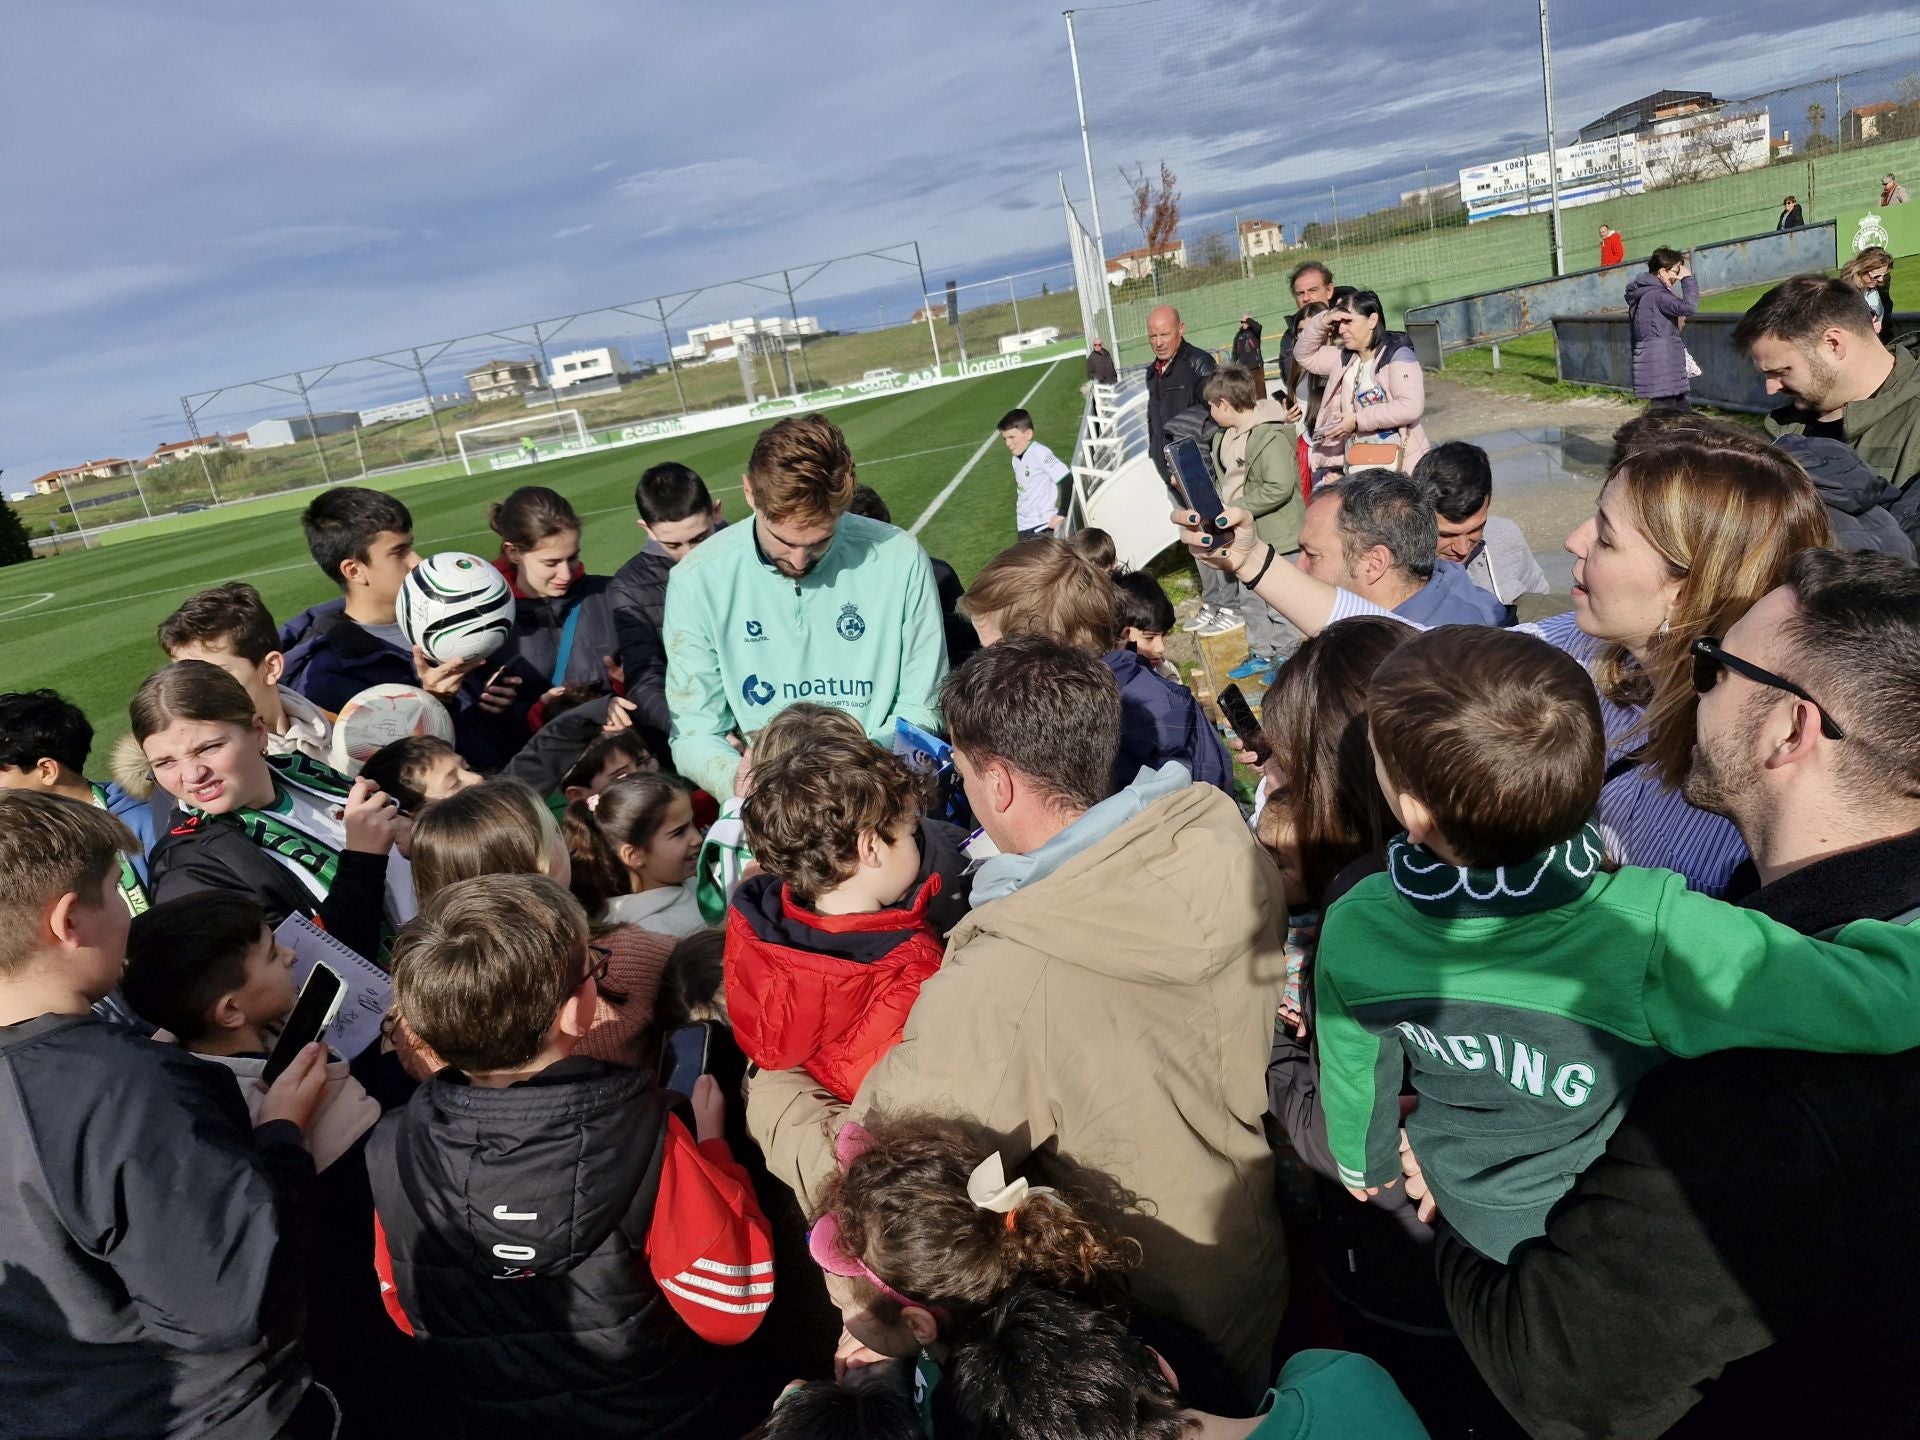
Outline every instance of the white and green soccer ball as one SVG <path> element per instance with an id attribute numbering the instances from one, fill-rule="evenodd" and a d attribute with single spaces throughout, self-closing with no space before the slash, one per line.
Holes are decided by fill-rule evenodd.
<path id="1" fill-rule="evenodd" d="M 402 632 L 436 664 L 484 658 L 494 653 L 510 635 L 515 613 L 515 600 L 506 580 L 494 566 L 476 555 L 447 551 L 426 558 L 410 572 L 397 597 L 397 619 Z"/>

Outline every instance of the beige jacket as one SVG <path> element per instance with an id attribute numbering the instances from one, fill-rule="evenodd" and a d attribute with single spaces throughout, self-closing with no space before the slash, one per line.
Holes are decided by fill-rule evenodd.
<path id="1" fill-rule="evenodd" d="M 1147 1304 L 1188 1323 L 1212 1340 L 1254 1394 L 1269 1378 L 1271 1345 L 1288 1295 L 1287 1261 L 1273 1195 L 1273 1160 L 1261 1125 L 1267 1105 L 1265 1073 L 1284 976 L 1285 903 L 1279 875 L 1251 838 L 1234 804 L 1215 787 L 1188 784 L 1161 797 L 1042 876 L 973 910 L 952 932 L 945 964 L 922 988 L 899 1043 L 870 1073 L 851 1106 L 852 1114 L 928 1112 L 967 1119 L 1039 1184 L 1073 1177 L 1077 1169 L 1104 1171 L 1141 1202 L 1127 1227 L 1145 1249 L 1134 1292 Z M 747 1120 L 774 1173 L 793 1185 L 811 1214 L 833 1162 L 829 1139 L 844 1112 L 802 1073 L 762 1074 L 751 1083 Z"/>

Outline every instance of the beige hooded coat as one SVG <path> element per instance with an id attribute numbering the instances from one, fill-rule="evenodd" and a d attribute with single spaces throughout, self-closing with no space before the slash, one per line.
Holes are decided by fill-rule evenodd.
<path id="1" fill-rule="evenodd" d="M 945 965 L 922 988 L 899 1043 L 870 1073 L 849 1110 L 854 1116 L 926 1112 L 967 1120 L 1035 1183 L 1072 1182 L 1078 1170 L 1103 1171 L 1141 1203 L 1124 1228 L 1142 1243 L 1145 1259 L 1133 1282 L 1139 1299 L 1205 1334 L 1256 1395 L 1270 1377 L 1271 1347 L 1288 1295 L 1287 1260 L 1273 1194 L 1273 1159 L 1263 1131 L 1265 1073 L 1284 976 L 1285 903 L 1279 874 L 1255 843 L 1231 800 L 1213 786 L 1181 784 L 1011 893 L 977 906 L 951 933 Z M 747 1120 L 774 1173 L 793 1185 L 809 1212 L 833 1162 L 829 1139 L 846 1113 L 801 1073 L 761 1074 L 751 1082 Z"/>

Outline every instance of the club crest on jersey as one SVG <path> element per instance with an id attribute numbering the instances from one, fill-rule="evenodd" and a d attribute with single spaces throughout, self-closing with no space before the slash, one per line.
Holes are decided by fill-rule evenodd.
<path id="1" fill-rule="evenodd" d="M 859 613 L 855 604 L 850 602 L 843 607 L 836 625 L 837 632 L 844 640 L 855 641 L 865 635 L 866 623 Z"/>

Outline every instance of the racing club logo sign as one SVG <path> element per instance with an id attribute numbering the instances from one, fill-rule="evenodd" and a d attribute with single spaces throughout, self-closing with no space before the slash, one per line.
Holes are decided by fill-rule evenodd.
<path id="1" fill-rule="evenodd" d="M 866 628 L 865 622 L 859 613 L 855 604 L 850 602 L 844 606 L 836 624 L 837 633 L 845 640 L 856 641 L 864 635 Z"/>

